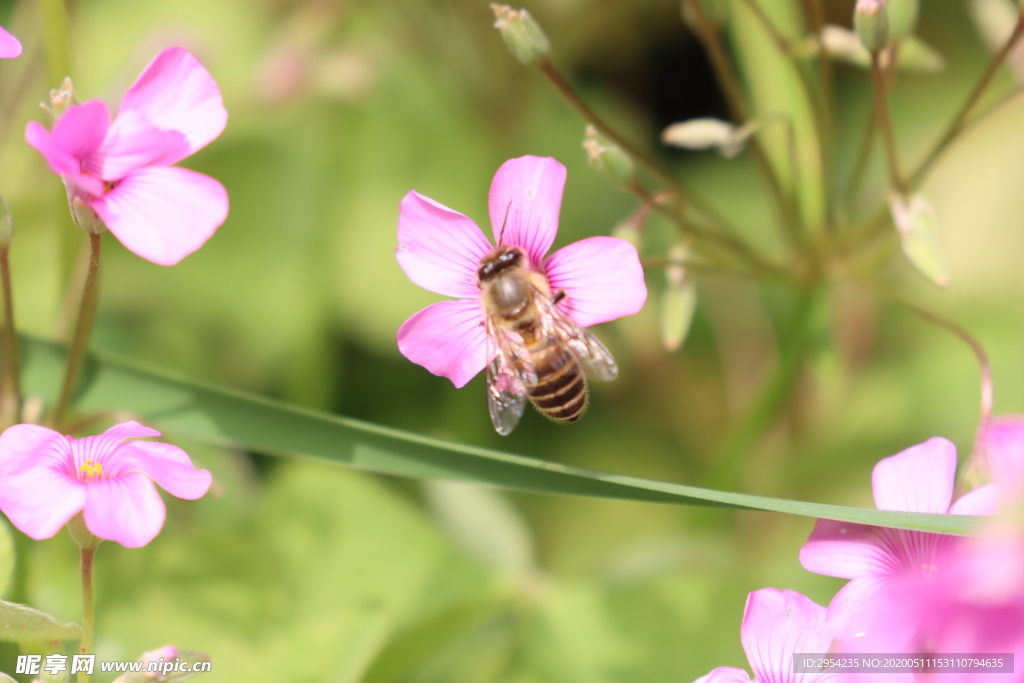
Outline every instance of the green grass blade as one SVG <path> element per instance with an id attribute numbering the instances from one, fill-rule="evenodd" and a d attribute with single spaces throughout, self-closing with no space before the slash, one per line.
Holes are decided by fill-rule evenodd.
<path id="1" fill-rule="evenodd" d="M 297 407 L 238 391 L 214 386 L 104 354 L 93 354 L 87 360 L 75 406 L 84 413 L 126 409 L 170 436 L 187 437 L 212 444 L 276 455 L 307 457 L 331 461 L 364 470 L 407 477 L 463 480 L 528 491 L 685 505 L 723 507 L 770 511 L 843 521 L 950 534 L 969 534 L 977 519 L 962 516 L 891 512 L 755 496 L 593 471 L 492 450 L 448 442 L 374 424 Z M 25 394 L 42 396 L 51 404 L 60 382 L 64 353 L 62 346 L 23 336 Z"/>

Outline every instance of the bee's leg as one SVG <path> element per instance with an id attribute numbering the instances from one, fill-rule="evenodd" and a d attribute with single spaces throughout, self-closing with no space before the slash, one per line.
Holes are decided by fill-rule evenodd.
<path id="1" fill-rule="evenodd" d="M 551 301 L 552 305 L 556 305 L 566 297 L 566 291 L 563 289 L 558 289 L 554 295 Z"/>

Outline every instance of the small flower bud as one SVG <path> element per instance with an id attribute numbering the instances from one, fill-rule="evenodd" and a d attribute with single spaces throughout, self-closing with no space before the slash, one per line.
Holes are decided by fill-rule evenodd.
<path id="1" fill-rule="evenodd" d="M 5 199 L 0 194 L 0 249 L 5 249 L 9 247 L 13 238 L 13 218 Z"/>
<path id="2" fill-rule="evenodd" d="M 687 273 L 684 265 L 687 252 L 686 246 L 682 243 L 671 246 L 668 255 L 669 262 L 665 270 L 666 287 L 662 295 L 659 320 L 662 342 L 667 351 L 674 352 L 681 347 L 687 336 L 690 329 L 696 306 L 697 293 L 695 285 Z"/>
<path id="3" fill-rule="evenodd" d="M 921 195 L 914 195 L 908 199 L 894 193 L 889 199 L 892 219 L 899 235 L 902 252 L 910 264 L 923 276 L 941 288 L 948 286 L 949 278 L 946 262 L 937 238 L 937 222 L 934 209 L 930 202 Z"/>
<path id="4" fill-rule="evenodd" d="M 594 126 L 588 125 L 585 132 L 585 139 L 582 145 L 588 154 L 588 161 L 591 167 L 603 173 L 614 184 L 620 186 L 628 186 L 635 180 L 635 165 L 631 157 L 615 143 L 608 140 L 598 132 Z"/>
<path id="5" fill-rule="evenodd" d="M 52 115 L 55 120 L 59 119 L 69 107 L 73 104 L 74 96 L 74 89 L 70 77 L 65 77 L 59 89 L 51 89 L 49 106 L 44 104 L 43 108 L 48 110 Z"/>
<path id="6" fill-rule="evenodd" d="M 537 23 L 525 9 L 516 10 L 506 5 L 492 4 L 491 7 L 496 17 L 495 27 L 499 30 L 507 46 L 518 61 L 527 66 L 536 66 L 550 59 L 550 43 L 546 35 Z"/>
<path id="7" fill-rule="evenodd" d="M 854 17 L 854 23 L 856 31 L 864 47 L 871 52 L 878 52 L 887 46 L 889 39 L 889 31 L 886 0 L 857 0 Z"/>

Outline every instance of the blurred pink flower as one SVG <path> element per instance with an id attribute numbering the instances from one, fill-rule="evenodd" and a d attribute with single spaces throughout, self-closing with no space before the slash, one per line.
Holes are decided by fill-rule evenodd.
<path id="1" fill-rule="evenodd" d="M 831 673 L 793 673 L 793 653 L 828 653 L 833 640 L 825 630 L 825 608 L 815 603 L 805 596 L 794 591 L 765 588 L 749 594 L 741 627 L 741 641 L 753 674 L 753 679 L 742 669 L 731 667 L 718 667 L 694 683 L 748 683 L 752 680 L 758 683 L 821 683 L 834 679 Z"/>
<path id="2" fill-rule="evenodd" d="M 0 58 L 14 58 L 20 56 L 22 52 L 22 47 L 21 42 L 4 28 L 0 26 Z"/>
<path id="3" fill-rule="evenodd" d="M 210 487 L 211 476 L 208 470 L 196 470 L 185 452 L 169 444 L 125 439 L 160 436 L 159 432 L 132 421 L 116 425 L 100 435 L 76 439 L 37 425 L 23 424 L 12 426 L 0 434 L 0 508 L 18 529 L 37 540 L 51 537 L 77 513 L 82 512 L 86 527 L 96 537 L 118 542 L 126 547 L 142 547 L 158 534 L 165 520 L 166 510 L 153 481 L 176 497 L 193 500 L 202 497 Z"/>
<path id="4" fill-rule="evenodd" d="M 833 637 L 845 641 L 863 633 L 862 615 L 870 609 L 882 591 L 905 578 L 926 576 L 936 572 L 950 549 L 963 541 L 960 537 L 947 535 L 870 526 L 820 519 L 800 553 L 800 561 L 806 570 L 852 580 L 833 597 L 828 609 L 828 628 Z M 998 491 L 994 485 L 983 486 L 963 496 L 951 505 L 956 467 L 956 452 L 953 444 L 943 438 L 933 438 L 924 443 L 882 460 L 875 466 L 872 479 L 876 507 L 882 510 L 944 514 L 977 515 L 994 514 L 998 504 Z"/>
<path id="5" fill-rule="evenodd" d="M 845 653 L 977 653 L 1013 653 L 1015 673 L 999 673 L 981 668 L 973 672 L 949 672 L 929 673 L 926 679 L 940 683 L 995 683 L 1024 680 L 1024 674 L 1019 663 L 1024 657 L 1024 541 L 1019 534 L 990 533 L 978 538 L 965 538 L 958 544 L 946 546 L 938 558 L 935 571 L 922 575 L 906 575 L 890 582 L 867 604 L 858 618 L 859 632 L 838 648 Z M 888 674 L 887 680 L 913 682 L 918 679 L 912 673 Z M 865 683 L 878 680 L 878 673 L 843 677 Z"/>
<path id="6" fill-rule="evenodd" d="M 566 173 L 565 167 L 554 158 L 526 156 L 506 161 L 496 172 L 489 193 L 489 211 L 493 235 L 505 244 L 523 247 L 533 268 L 547 277 L 553 290 L 564 289 L 567 296 L 558 304 L 579 326 L 586 327 L 636 313 L 643 307 L 647 292 L 636 247 L 623 239 L 601 236 L 588 238 L 567 246 L 544 258 L 555 239 Z M 456 387 L 462 387 L 489 363 L 477 275 L 481 260 L 495 249 L 473 220 L 411 190 L 401 201 L 396 258 L 408 277 L 416 284 L 435 293 L 459 298 L 430 305 L 409 318 L 398 331 L 397 342 L 403 355 L 437 375 L 449 378 Z"/>
<path id="7" fill-rule="evenodd" d="M 1019 497 L 1024 490 L 1024 416 L 1003 416 L 993 420 L 986 431 L 984 443 L 986 462 L 992 478 L 1000 485 L 1004 496 Z"/>
<path id="8" fill-rule="evenodd" d="M 217 179 L 173 165 L 200 149 L 220 135 L 228 120 L 218 85 L 194 55 L 181 48 L 169 48 L 158 54 L 124 95 L 117 118 L 111 123 L 106 105 L 97 99 L 69 108 L 55 123 L 51 132 L 35 120 L 26 127 L 26 141 L 43 155 L 52 171 L 64 179 L 73 208 L 86 205 L 131 252 L 160 265 L 173 265 L 202 246 L 228 216 L 228 195 Z"/>

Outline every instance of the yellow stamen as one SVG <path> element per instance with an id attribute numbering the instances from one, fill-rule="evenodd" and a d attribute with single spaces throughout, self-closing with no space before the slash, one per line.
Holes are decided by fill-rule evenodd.
<path id="1" fill-rule="evenodd" d="M 98 476 L 103 474 L 102 463 L 90 460 L 86 462 L 80 467 L 80 471 L 85 472 L 87 476 Z"/>

